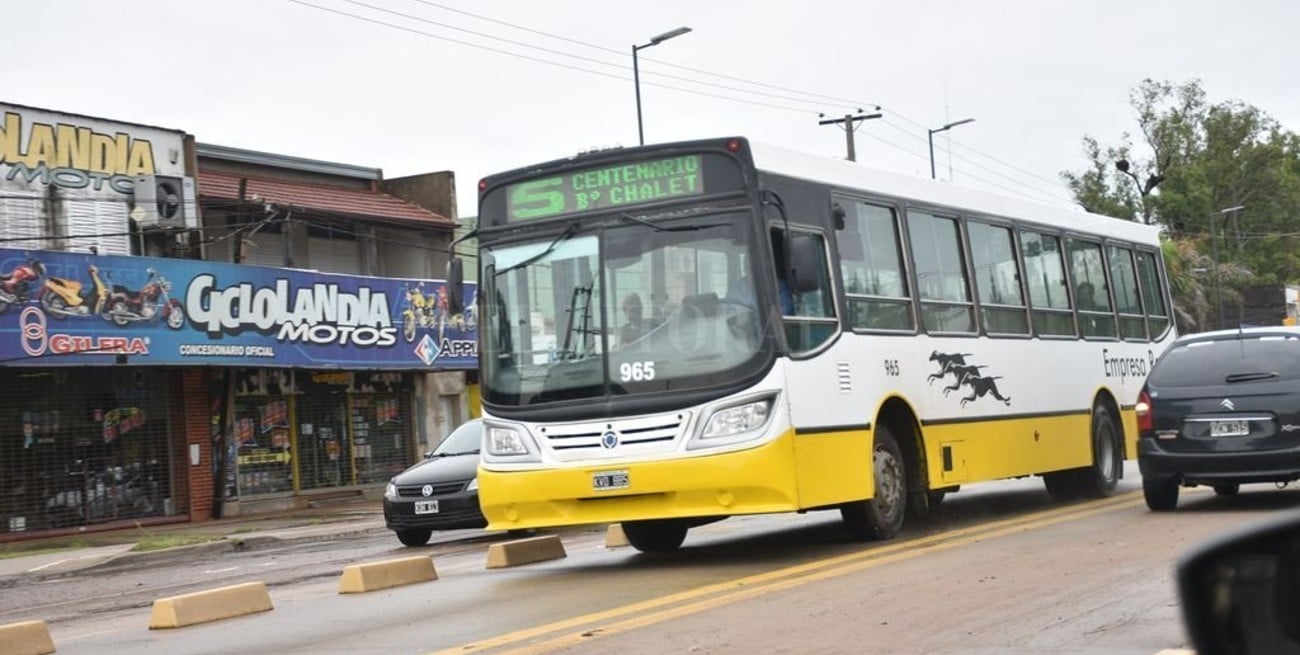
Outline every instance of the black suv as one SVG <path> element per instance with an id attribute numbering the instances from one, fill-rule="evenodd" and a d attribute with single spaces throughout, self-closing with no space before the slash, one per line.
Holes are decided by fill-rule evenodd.
<path id="1" fill-rule="evenodd" d="M 1176 508 L 1180 486 L 1209 485 L 1220 495 L 1234 495 L 1243 483 L 1284 483 L 1300 479 L 1300 328 L 1272 327 L 1203 333 L 1180 338 L 1157 360 L 1140 395 L 1137 410 L 1139 428 L 1138 457 L 1146 503 L 1153 511 L 1170 511 Z"/>

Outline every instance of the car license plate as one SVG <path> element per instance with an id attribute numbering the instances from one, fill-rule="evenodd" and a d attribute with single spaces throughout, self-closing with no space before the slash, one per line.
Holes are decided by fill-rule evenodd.
<path id="1" fill-rule="evenodd" d="M 439 500 L 424 500 L 422 501 L 415 501 L 414 506 L 415 514 L 431 514 L 439 512 Z"/>
<path id="2" fill-rule="evenodd" d="M 619 470 L 615 471 L 609 471 L 597 472 L 592 474 L 592 486 L 595 491 L 602 491 L 624 489 L 629 488 L 630 484 L 628 471 L 624 470 Z"/>
<path id="3" fill-rule="evenodd" d="M 1247 436 L 1250 432 L 1249 421 L 1243 420 L 1223 420 L 1221 421 L 1211 421 L 1210 426 L 1210 436 L 1217 437 Z"/>

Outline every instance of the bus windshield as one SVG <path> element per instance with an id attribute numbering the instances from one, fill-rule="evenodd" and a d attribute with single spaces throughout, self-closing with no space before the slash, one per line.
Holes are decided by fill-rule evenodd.
<path id="1" fill-rule="evenodd" d="M 716 386 L 736 377 L 740 370 L 759 365 L 761 308 L 757 304 L 750 270 L 752 259 L 745 212 L 658 220 L 628 215 L 621 222 L 583 233 L 572 224 L 559 234 L 527 243 L 483 248 L 486 321 L 481 323 L 486 401 L 502 405 L 521 405 Z"/>

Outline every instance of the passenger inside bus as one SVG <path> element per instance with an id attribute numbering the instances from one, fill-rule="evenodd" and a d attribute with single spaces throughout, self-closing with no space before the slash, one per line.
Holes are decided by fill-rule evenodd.
<path id="1" fill-rule="evenodd" d="M 626 296 L 622 304 L 622 309 L 626 316 L 626 323 L 618 330 L 618 344 L 620 348 L 625 347 L 640 338 L 644 333 L 646 327 L 643 316 L 643 307 L 639 294 L 633 292 Z"/>

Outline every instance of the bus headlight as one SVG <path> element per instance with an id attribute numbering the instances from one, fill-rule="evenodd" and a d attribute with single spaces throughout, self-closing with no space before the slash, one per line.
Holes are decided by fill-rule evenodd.
<path id="1" fill-rule="evenodd" d="M 486 437 L 487 454 L 494 457 L 513 457 L 526 456 L 530 454 L 527 437 L 519 430 L 512 427 L 492 426 L 488 428 Z"/>
<path id="2" fill-rule="evenodd" d="M 757 438 L 762 435 L 762 430 L 768 423 L 772 414 L 775 396 L 770 396 L 717 410 L 710 416 L 703 429 L 688 447 L 693 448 L 703 448 L 738 443 Z"/>

